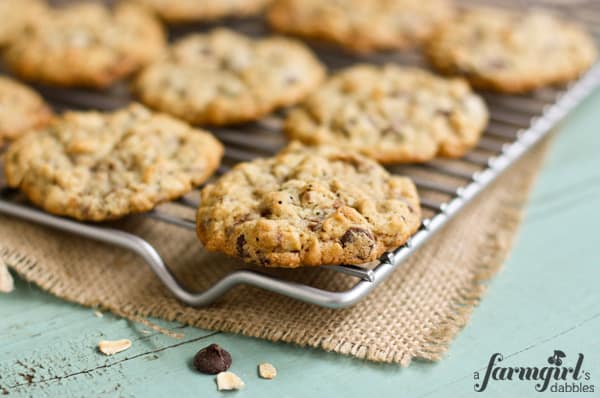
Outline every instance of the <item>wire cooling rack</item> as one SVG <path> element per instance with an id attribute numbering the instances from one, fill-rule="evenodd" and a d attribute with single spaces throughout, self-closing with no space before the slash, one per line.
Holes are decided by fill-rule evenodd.
<path id="1" fill-rule="evenodd" d="M 350 289 L 340 292 L 329 291 L 263 274 L 252 270 L 240 270 L 232 272 L 202 292 L 191 292 L 180 283 L 151 244 L 140 237 L 116 228 L 95 224 L 88 224 L 50 215 L 32 207 L 24 201 L 19 193 L 0 185 L 0 213 L 102 242 L 128 250 L 140 256 L 176 298 L 191 306 L 204 306 L 214 301 L 238 284 L 251 285 L 313 304 L 333 308 L 350 306 L 364 297 L 381 283 L 412 254 L 487 186 L 538 142 L 600 83 L 600 63 L 594 66 L 577 81 L 563 87 L 548 87 L 523 96 L 516 96 L 482 93 L 491 111 L 491 122 L 476 148 L 459 160 L 438 159 L 425 164 L 390 167 L 390 171 L 410 176 L 418 186 L 424 217 L 421 228 L 405 245 L 387 253 L 372 268 L 346 265 L 330 265 L 325 268 L 356 277 L 356 282 Z M 212 130 L 226 146 L 224 162 L 216 175 L 224 174 L 236 163 L 274 154 L 286 144 L 281 131 L 283 112 L 251 124 L 239 127 Z M 132 101 L 127 87 L 124 83 L 105 92 L 40 87 L 36 87 L 57 110 L 74 109 L 116 109 Z M 381 64 L 389 62 L 428 67 L 418 52 L 387 53 L 366 57 L 351 56 L 336 49 L 316 46 L 315 50 L 322 60 L 333 70 L 361 62 Z M 544 0 L 543 4 L 587 26 L 600 43 L 600 2 L 582 0 L 570 2 L 559 0 Z M 197 191 L 174 202 L 179 211 L 173 212 L 162 206 L 144 215 L 159 221 L 187 229 L 193 234 L 195 229 L 194 213 L 198 203 Z M 267 32 L 262 21 L 250 19 L 241 21 L 225 21 L 226 25 L 250 35 L 260 36 Z M 178 27 L 170 32 L 172 39 L 189 32 L 210 29 L 212 25 Z M 531 5 L 532 1 L 512 1 L 504 4 L 517 7 Z M 466 5 L 487 3 L 473 0 L 461 2 Z"/>

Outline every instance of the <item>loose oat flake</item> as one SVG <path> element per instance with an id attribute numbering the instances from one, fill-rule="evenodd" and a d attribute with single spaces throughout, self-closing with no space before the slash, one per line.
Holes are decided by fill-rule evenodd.
<path id="1" fill-rule="evenodd" d="M 219 373 L 216 377 L 217 386 L 219 391 L 226 390 L 238 390 L 244 388 L 245 384 L 240 377 L 233 373 L 228 371 Z"/>
<path id="2" fill-rule="evenodd" d="M 111 341 L 103 340 L 98 343 L 98 350 L 104 354 L 108 356 L 118 353 L 122 351 L 126 350 L 131 347 L 132 343 L 129 339 L 120 339 L 122 340 Z"/>
<path id="3" fill-rule="evenodd" d="M 272 364 L 268 363 L 262 363 L 258 365 L 259 374 L 261 378 L 266 379 L 272 379 L 276 377 L 277 375 L 277 371 L 275 367 Z"/>
<path id="4" fill-rule="evenodd" d="M 9 293 L 13 291 L 14 289 L 14 282 L 11 275 L 10 274 L 7 267 L 4 264 L 0 263 L 0 292 L 3 293 Z"/>

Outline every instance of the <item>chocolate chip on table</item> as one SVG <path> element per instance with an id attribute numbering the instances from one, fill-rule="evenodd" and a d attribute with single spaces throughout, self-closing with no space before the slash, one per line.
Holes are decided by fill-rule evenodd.
<path id="1" fill-rule="evenodd" d="M 195 368 L 199 371 L 206 374 L 217 374 L 226 371 L 231 366 L 232 360 L 231 355 L 217 344 L 212 344 L 200 350 L 195 356 L 193 363 Z"/>

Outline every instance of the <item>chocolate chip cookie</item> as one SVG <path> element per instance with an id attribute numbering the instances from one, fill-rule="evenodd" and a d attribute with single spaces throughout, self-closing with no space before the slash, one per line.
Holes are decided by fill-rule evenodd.
<path id="1" fill-rule="evenodd" d="M 43 17 L 28 25 L 23 32 L 8 47 L 4 59 L 11 70 L 24 79 L 53 85 L 103 88 L 135 71 L 157 57 L 165 48 L 165 39 L 162 26 L 152 15 L 140 7 L 126 3 L 120 3 L 111 10 L 97 3 L 88 2 L 50 10 Z"/>
<path id="2" fill-rule="evenodd" d="M 330 147 L 311 148 L 293 144 L 276 156 L 240 164 L 213 184 L 207 185 L 202 192 L 202 199 L 197 215 L 197 231 L 199 238 L 208 250 L 218 251 L 269 267 L 285 267 L 314 266 L 332 264 L 361 264 L 377 260 L 384 252 L 402 245 L 420 226 L 420 206 L 417 192 L 411 180 L 405 177 L 393 176 L 373 160 L 360 155 Z"/>
<path id="3" fill-rule="evenodd" d="M 312 94 L 298 107 L 290 112 L 284 123 L 284 130 L 290 138 L 312 145 L 328 144 L 360 152 L 383 163 L 424 162 L 438 156 L 460 157 L 476 144 L 488 121 L 488 111 L 482 99 L 471 91 L 465 80 L 441 78 L 421 69 L 389 65 L 383 66 L 359 65 L 341 71 L 334 75 L 317 91 Z"/>
<path id="4" fill-rule="evenodd" d="M 172 23 L 183 23 L 195 21 L 201 21 L 212 20 L 228 16 L 239 17 L 247 16 L 259 13 L 271 0 L 199 0 L 135 0 L 136 2 L 144 5 L 155 11 L 163 20 Z"/>
<path id="5" fill-rule="evenodd" d="M 221 144 L 207 132 L 194 129 L 184 123 L 166 115 L 152 113 L 141 105 L 132 105 L 125 109 L 105 114 L 94 112 L 69 112 L 53 120 L 49 126 L 41 130 L 24 135 L 11 145 L 5 156 L 5 174 L 9 186 L 21 189 L 33 203 L 51 213 L 89 221 L 101 221 L 120 218 L 132 213 L 148 211 L 158 204 L 183 195 L 206 180 L 218 167 L 223 151 Z"/>
<path id="6" fill-rule="evenodd" d="M 464 76 L 476 87 L 510 93 L 522 93 L 547 85 L 566 82 L 577 77 L 591 66 L 597 57 L 597 51 L 592 38 L 580 27 L 541 11 L 533 11 L 518 13 L 500 9 L 482 8 L 468 11 L 453 23 L 442 28 L 431 39 L 427 47 L 427 53 L 433 65 L 446 74 Z"/>
<path id="7" fill-rule="evenodd" d="M 136 80 L 135 89 L 141 101 L 151 107 L 171 114 L 195 124 L 227 125 L 255 120 L 282 106 L 294 104 L 303 98 L 321 82 L 324 76 L 324 68 L 308 49 L 299 42 L 281 38 L 252 39 L 226 29 L 218 29 L 206 34 L 196 34 L 186 37 L 175 43 L 164 58 L 147 67 Z"/>
<path id="8" fill-rule="evenodd" d="M 33 90 L 9 78 L 0 76 L 0 146 L 5 139 L 12 140 L 28 130 L 42 126 L 48 122 L 52 115 L 50 108 L 46 105 L 45 101 Z"/>
<path id="9" fill-rule="evenodd" d="M 451 19 L 454 14 L 453 3 L 449 0 L 337 0 L 333 1 L 313 0 L 277 0 L 268 12 L 268 20 L 271 26 L 278 31 L 310 38 L 333 42 L 355 52 L 369 52 L 377 50 L 400 49 L 417 45 L 430 36 L 437 27 Z"/>
<path id="10" fill-rule="evenodd" d="M 20 34 L 22 29 L 29 23 L 33 22 L 38 18 L 47 10 L 44 2 L 40 0 L 0 0 L 0 16 L 3 20 L 0 24 L 0 46 L 4 46 Z"/>

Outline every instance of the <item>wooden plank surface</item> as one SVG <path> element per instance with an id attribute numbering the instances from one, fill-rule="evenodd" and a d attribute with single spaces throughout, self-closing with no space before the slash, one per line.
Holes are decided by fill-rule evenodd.
<path id="1" fill-rule="evenodd" d="M 366 397 L 378 394 L 397 397 L 539 396 L 531 382 L 493 382 L 483 394 L 474 392 L 473 372 L 484 369 L 492 352 L 504 353 L 506 366 L 542 366 L 555 349 L 561 349 L 570 360 L 580 353 L 585 353 L 585 365 L 597 392 L 572 396 L 600 396 L 600 232 L 600 89 L 578 109 L 561 128 L 528 206 L 526 217 L 513 252 L 503 271 L 491 283 L 488 293 L 468 324 L 453 344 L 446 358 L 438 363 L 417 363 L 406 369 L 369 363 L 323 352 L 158 322 L 186 336 L 181 339 L 171 338 L 107 314 L 101 318 L 95 316 L 93 310 L 62 302 L 21 281 L 17 281 L 14 293 L 0 296 L 0 395 L 53 397 L 180 396 L 206 397 L 219 396 L 212 377 L 196 374 L 190 360 L 198 349 L 212 342 L 224 345 L 234 356 L 233 370 L 247 382 L 246 390 L 232 394 L 238 397 Z M 110 358 L 97 353 L 95 346 L 100 339 L 131 338 L 134 347 Z M 264 361 L 272 362 L 279 370 L 279 376 L 273 381 L 260 380 L 256 373 L 256 364 Z"/>

